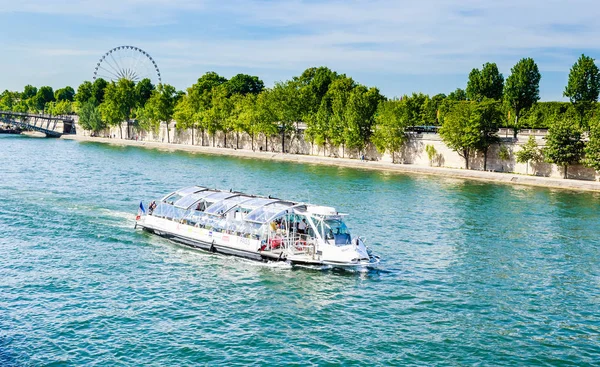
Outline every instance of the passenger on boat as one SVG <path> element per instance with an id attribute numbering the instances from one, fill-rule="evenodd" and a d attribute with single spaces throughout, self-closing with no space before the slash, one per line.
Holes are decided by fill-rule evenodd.
<path id="1" fill-rule="evenodd" d="M 156 207 L 157 206 L 155 201 L 152 201 L 149 206 L 149 215 L 153 215 L 152 214 Z"/>
<path id="2" fill-rule="evenodd" d="M 306 232 L 307 226 L 306 220 L 304 217 L 299 223 L 298 221 L 297 227 L 298 233 L 303 234 L 307 233 Z"/>

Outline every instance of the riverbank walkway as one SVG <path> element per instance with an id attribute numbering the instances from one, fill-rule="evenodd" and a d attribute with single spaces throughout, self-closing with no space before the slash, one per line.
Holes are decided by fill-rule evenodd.
<path id="1" fill-rule="evenodd" d="M 542 187 L 582 191 L 591 191 L 600 192 L 600 182 L 524 175 L 519 174 L 481 171 L 439 167 L 432 167 L 376 161 L 364 161 L 353 159 L 282 153 L 277 153 L 225 148 L 144 141 L 92 137 L 76 135 L 62 135 L 63 139 L 104 143 L 123 146 L 133 146 L 170 151 L 179 151 L 230 156 L 278 161 L 315 164 L 364 169 L 404 173 L 426 174 L 451 178 L 465 179 L 489 182 Z"/>

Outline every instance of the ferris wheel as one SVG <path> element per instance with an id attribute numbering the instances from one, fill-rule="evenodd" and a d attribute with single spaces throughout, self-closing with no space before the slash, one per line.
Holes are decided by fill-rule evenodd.
<path id="1" fill-rule="evenodd" d="M 152 83 L 156 85 L 161 83 L 161 76 L 160 71 L 156 63 L 148 53 L 138 47 L 132 46 L 119 46 L 110 50 L 103 55 L 98 62 L 95 68 L 93 79 L 102 78 L 108 81 L 117 81 L 120 79 L 127 79 L 136 82 L 146 78 L 150 79 Z"/>

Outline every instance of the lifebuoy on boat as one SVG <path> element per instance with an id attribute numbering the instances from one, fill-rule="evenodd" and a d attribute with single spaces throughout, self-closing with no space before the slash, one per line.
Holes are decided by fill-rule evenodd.
<path id="1" fill-rule="evenodd" d="M 306 248 L 306 244 L 307 245 L 305 240 L 299 240 L 295 242 L 295 248 L 300 251 L 304 250 Z"/>

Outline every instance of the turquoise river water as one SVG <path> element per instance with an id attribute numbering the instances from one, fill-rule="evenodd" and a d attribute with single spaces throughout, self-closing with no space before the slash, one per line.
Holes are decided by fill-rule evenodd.
<path id="1" fill-rule="evenodd" d="M 413 176 L 342 168 L 157 151 L 69 141 L 0 135 L 0 366 L 183 366 L 206 365 L 373 365 L 378 366 L 515 365 L 579 366 L 600 364 L 600 196 L 595 194 L 480 183 L 435 177 Z M 317 271 L 255 262 L 194 251 L 132 228 L 139 201 L 158 198 L 174 189 L 196 184 L 328 205 L 350 214 L 347 221 L 354 234 L 365 236 L 372 249 L 383 258 L 378 270 L 366 272 Z"/>

